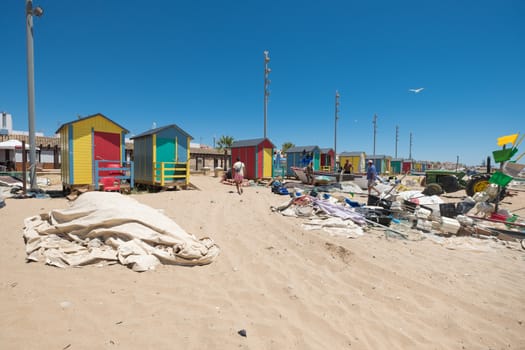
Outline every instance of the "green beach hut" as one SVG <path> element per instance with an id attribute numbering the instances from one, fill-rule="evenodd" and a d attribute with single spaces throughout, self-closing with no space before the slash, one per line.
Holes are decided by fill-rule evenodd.
<path id="1" fill-rule="evenodd" d="M 172 186 L 177 184 L 188 185 L 190 176 L 190 141 L 194 138 L 175 124 L 169 125 L 149 130 L 131 138 L 134 144 L 135 182 L 140 184 L 164 187 Z"/>

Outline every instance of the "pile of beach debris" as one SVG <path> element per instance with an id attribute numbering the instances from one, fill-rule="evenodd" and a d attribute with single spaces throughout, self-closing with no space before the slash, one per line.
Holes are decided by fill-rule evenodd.
<path id="1" fill-rule="evenodd" d="M 445 202 L 439 195 L 428 196 L 417 190 L 409 190 L 397 191 L 395 187 L 383 192 L 380 196 L 367 195 L 365 203 L 355 200 L 352 193 L 334 191 L 324 192 L 318 188 L 294 188 L 288 190 L 290 198 L 280 206 L 272 207 L 272 211 L 288 216 L 306 218 L 302 225 L 307 230 L 321 229 L 330 233 L 355 238 L 363 235 L 365 231 L 372 229 L 383 229 L 387 235 L 405 239 L 434 238 L 439 241 L 447 237 L 469 237 L 499 239 L 508 242 L 525 242 L 525 219 L 506 209 L 498 208 L 497 201 L 498 187 L 491 184 L 483 192 L 479 192 L 472 197 L 467 196 L 456 202 Z"/>

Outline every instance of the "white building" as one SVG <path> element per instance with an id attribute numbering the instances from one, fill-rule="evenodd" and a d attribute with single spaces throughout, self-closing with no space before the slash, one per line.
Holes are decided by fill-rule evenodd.
<path id="1" fill-rule="evenodd" d="M 28 131 L 19 131 L 13 130 L 13 128 L 12 115 L 6 112 L 0 112 L 0 135 L 24 135 L 28 136 L 29 135 Z M 45 135 L 41 132 L 35 132 L 35 136 L 43 136 Z"/>
<path id="2" fill-rule="evenodd" d="M 12 115 L 5 112 L 0 112 L 0 134 L 5 135 L 9 134 L 12 130 Z"/>

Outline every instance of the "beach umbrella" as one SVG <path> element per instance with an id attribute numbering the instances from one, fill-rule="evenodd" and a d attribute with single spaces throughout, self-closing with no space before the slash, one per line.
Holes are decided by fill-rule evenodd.
<path id="1" fill-rule="evenodd" d="M 22 142 L 18 140 L 11 139 L 3 142 L 0 142 L 0 149 L 9 150 L 22 149 Z M 29 145 L 27 143 L 26 146 L 26 150 L 29 149 Z"/>

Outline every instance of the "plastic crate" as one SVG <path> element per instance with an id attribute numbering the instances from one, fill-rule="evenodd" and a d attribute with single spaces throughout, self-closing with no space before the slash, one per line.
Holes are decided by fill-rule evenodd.
<path id="1" fill-rule="evenodd" d="M 439 205 L 440 211 L 440 215 L 443 217 L 453 218 L 457 216 L 457 211 L 456 204 L 454 203 L 440 203 Z"/>

